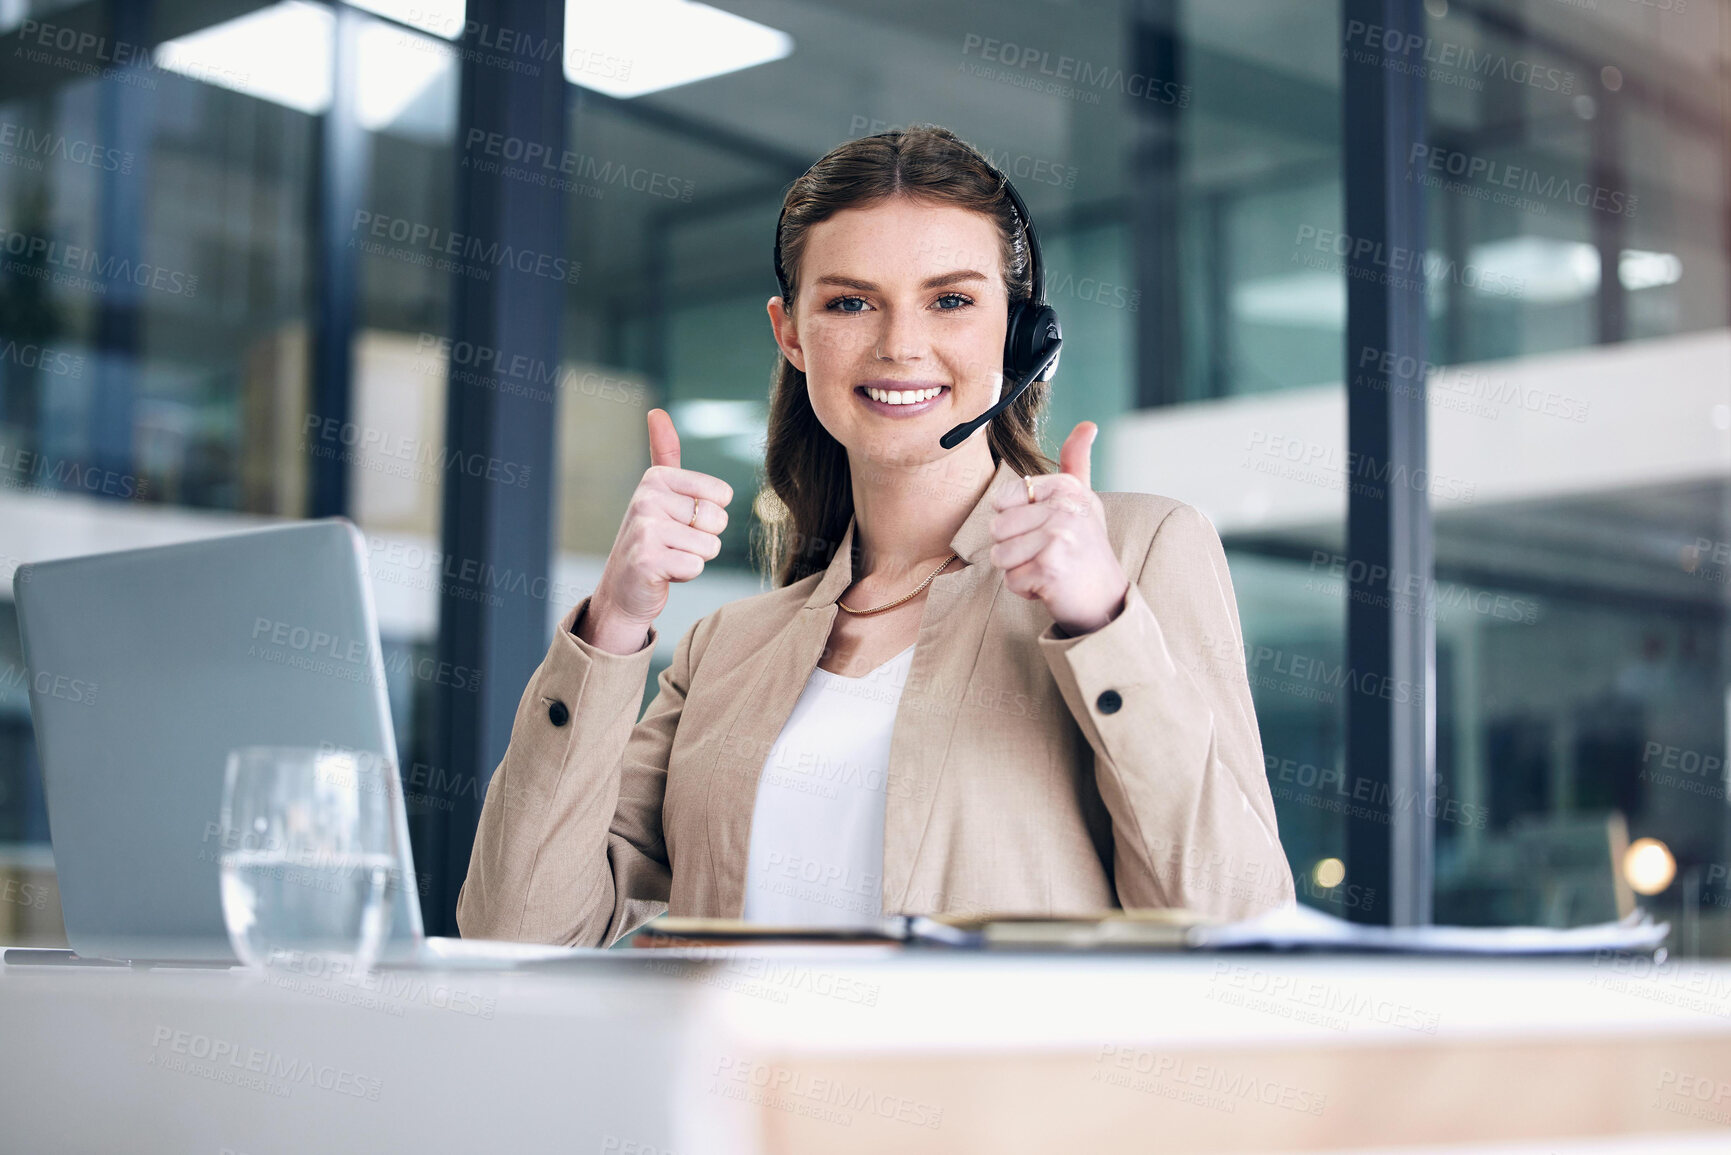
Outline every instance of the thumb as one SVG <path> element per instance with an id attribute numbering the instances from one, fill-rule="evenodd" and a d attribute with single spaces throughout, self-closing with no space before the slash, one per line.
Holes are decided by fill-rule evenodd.
<path id="1" fill-rule="evenodd" d="M 1060 471 L 1078 478 L 1086 486 L 1091 490 L 1091 446 L 1098 432 L 1098 426 L 1089 420 L 1076 426 L 1060 448 Z"/>
<path id="2" fill-rule="evenodd" d="M 680 464 L 680 442 L 670 416 L 664 409 L 651 408 L 647 415 L 651 461 L 651 465 L 662 465 L 678 468 Z"/>

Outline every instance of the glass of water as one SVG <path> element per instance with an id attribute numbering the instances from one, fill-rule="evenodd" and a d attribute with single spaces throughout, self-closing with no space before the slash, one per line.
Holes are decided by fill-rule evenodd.
<path id="1" fill-rule="evenodd" d="M 233 749 L 227 761 L 220 819 L 222 842 L 220 865 L 222 907 L 229 937 L 238 957 L 250 967 L 280 966 L 329 977 L 365 975 L 377 959 L 389 930 L 394 888 L 401 884 L 396 808 L 398 778 L 394 764 L 377 753 L 333 747 L 260 747 Z"/>

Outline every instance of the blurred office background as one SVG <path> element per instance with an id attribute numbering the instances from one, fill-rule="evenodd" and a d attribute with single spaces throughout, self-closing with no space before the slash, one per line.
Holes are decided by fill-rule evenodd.
<path id="1" fill-rule="evenodd" d="M 514 705 L 559 616 L 591 588 L 646 459 L 645 410 L 666 406 L 682 435 L 683 465 L 725 477 L 739 494 L 721 558 L 669 605 L 647 694 L 685 627 L 718 604 L 766 588 L 747 560 L 770 369 L 770 241 L 783 190 L 840 141 L 924 120 L 952 128 L 1012 175 L 1036 217 L 1067 342 L 1048 429 L 1049 454 L 1080 419 L 1100 422 L 1095 487 L 1164 492 L 1202 508 L 1227 542 L 1280 830 L 1304 902 L 1345 917 L 1387 917 L 1390 872 L 1348 846 L 1353 813 L 1425 814 L 1433 834 L 1417 847 L 1436 922 L 1571 924 L 1613 917 L 1632 897 L 1678 924 L 1674 950 L 1731 951 L 1731 822 L 1726 771 L 1731 502 L 1731 4 L 1723 0 L 1426 0 L 1420 35 L 1391 39 L 1357 8 L 1310 0 L 891 0 L 859 7 L 802 0 L 523 3 L 464 1 L 0 0 L 0 852 L 10 886 L 0 934 L 50 943 L 59 932 L 48 834 L 10 589 L 22 562 L 195 537 L 275 520 L 345 512 L 367 534 L 429 931 L 448 933 L 472 812 L 503 736 L 481 723 Z M 1347 382 L 1368 368 L 1395 394 L 1427 379 L 1431 582 L 1407 591 L 1358 580 L 1347 525 Z M 1347 351 L 1350 181 L 1422 188 L 1425 240 L 1406 272 L 1426 279 L 1425 367 Z M 1343 69 L 1351 62 L 1422 81 L 1423 126 L 1412 146 L 1367 164 L 1343 145 Z M 1348 598 L 1371 590 L 1398 617 L 1434 620 L 1434 668 L 1370 689 L 1347 649 Z M 1434 722 L 1434 782 L 1417 797 L 1390 790 L 1388 770 L 1346 750 L 1351 695 Z M 483 534 L 452 525 L 450 446 L 506 445 L 538 404 L 553 416 L 550 468 L 497 451 Z M 530 599 L 536 617 L 480 662 L 490 706 L 439 674 L 492 602 Z M 515 276 L 464 245 L 524 203 L 543 215 L 530 275 Z M 545 527 L 549 557 L 539 569 L 482 544 L 514 524 Z M 541 309 L 552 338 L 519 348 L 508 320 Z M 554 93 L 552 111 L 501 94 Z M 480 718 L 468 740 L 442 714 Z M 1398 245 L 1370 261 L 1402 271 Z"/>

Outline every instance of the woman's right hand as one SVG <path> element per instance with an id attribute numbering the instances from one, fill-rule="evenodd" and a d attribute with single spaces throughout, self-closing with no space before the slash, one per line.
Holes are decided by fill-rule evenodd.
<path id="1" fill-rule="evenodd" d="M 576 631 L 586 642 L 613 653 L 632 654 L 644 648 L 648 629 L 666 605 L 670 582 L 691 581 L 703 571 L 704 563 L 718 555 L 733 490 L 725 481 L 704 473 L 679 468 L 680 443 L 669 414 L 653 407 L 647 412 L 651 464 L 636 487 L 583 621 L 576 623 Z"/>

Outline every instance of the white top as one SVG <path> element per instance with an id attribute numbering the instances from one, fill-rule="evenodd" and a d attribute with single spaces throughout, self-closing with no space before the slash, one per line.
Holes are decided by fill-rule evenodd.
<path id="1" fill-rule="evenodd" d="M 743 918 L 747 921 L 785 925 L 855 925 L 881 917 L 884 826 L 890 744 L 899 700 L 912 663 L 913 645 L 866 675 L 851 679 L 816 667 L 767 757 L 759 779 L 751 829 Z"/>

